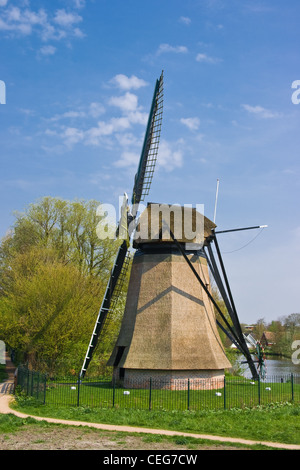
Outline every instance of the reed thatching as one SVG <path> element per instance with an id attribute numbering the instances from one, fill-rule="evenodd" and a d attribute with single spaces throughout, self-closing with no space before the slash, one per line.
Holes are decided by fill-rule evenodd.
<path id="1" fill-rule="evenodd" d="M 213 305 L 180 252 L 158 253 L 154 250 L 150 252 L 136 252 L 133 262 L 124 315 L 119 336 L 108 365 L 126 369 L 173 370 L 217 370 L 232 367 L 227 358 L 217 330 Z M 209 285 L 209 277 L 207 263 L 205 257 L 199 253 L 194 252 L 189 257 L 195 269 L 205 284 Z M 204 233 L 209 236 L 214 225 L 209 219 L 204 219 Z M 152 240 L 152 243 L 160 244 L 168 241 L 163 238 L 159 240 Z M 178 241 L 194 242 L 198 238 L 188 239 L 182 238 Z M 149 207 L 141 217 L 149 214 Z M 145 242 L 145 238 L 140 238 L 139 243 Z M 198 215 L 193 213 L 194 219 Z"/>
<path id="2" fill-rule="evenodd" d="M 217 226 L 206 217 L 194 208 L 182 206 L 165 204 L 158 204 L 150 203 L 141 215 L 135 234 L 133 246 L 137 248 L 139 244 L 144 243 L 170 242 L 172 238 L 170 233 L 170 229 L 177 240 L 183 243 L 191 243 L 202 244 L 207 237 L 211 234 L 211 230 Z"/>

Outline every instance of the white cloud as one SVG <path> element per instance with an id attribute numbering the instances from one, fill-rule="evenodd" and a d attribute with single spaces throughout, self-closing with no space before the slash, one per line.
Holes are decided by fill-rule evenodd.
<path id="1" fill-rule="evenodd" d="M 206 63 L 215 64 L 221 61 L 221 59 L 213 57 L 211 57 L 203 53 L 198 53 L 196 57 L 196 61 L 198 62 L 202 62 Z"/>
<path id="2" fill-rule="evenodd" d="M 12 7 L 7 13 L 7 17 L 9 21 L 20 21 L 21 19 L 21 14 L 20 9 L 16 7 Z"/>
<path id="3" fill-rule="evenodd" d="M 142 79 L 140 79 L 137 77 L 133 75 L 130 77 L 125 76 L 127 75 L 121 74 L 117 74 L 111 81 L 111 83 L 116 84 L 119 88 L 123 90 L 138 89 L 140 88 L 148 85 L 148 83 Z"/>
<path id="4" fill-rule="evenodd" d="M 83 139 L 85 144 L 90 145 L 100 145 L 104 137 L 111 136 L 117 132 L 121 132 L 130 128 L 130 120 L 126 117 L 121 117 L 119 118 L 111 118 L 108 122 L 103 121 L 99 121 L 96 127 L 93 127 L 84 132 Z"/>
<path id="5" fill-rule="evenodd" d="M 111 105 L 119 108 L 127 118 L 130 124 L 139 124 L 146 125 L 148 117 L 147 113 L 142 112 L 141 108 L 138 105 L 138 97 L 134 94 L 126 91 L 125 95 L 119 96 L 112 96 L 109 101 L 110 106 Z"/>
<path id="6" fill-rule="evenodd" d="M 114 166 L 121 168 L 121 167 L 125 167 L 134 166 L 136 167 L 139 161 L 140 155 L 137 153 L 132 152 L 128 151 L 124 151 L 121 156 L 120 159 L 115 162 L 114 161 Z"/>
<path id="7" fill-rule="evenodd" d="M 67 13 L 64 8 L 59 10 L 57 10 L 54 18 L 54 22 L 62 26 L 68 27 L 73 25 L 82 21 L 82 17 L 80 16 L 76 13 Z"/>
<path id="8" fill-rule="evenodd" d="M 69 110 L 61 114 L 56 115 L 47 121 L 53 123 L 53 129 L 48 127 L 45 133 L 49 138 L 60 139 L 64 145 L 70 148 L 76 144 L 80 144 L 88 146 L 102 146 L 111 150 L 112 149 L 119 151 L 120 158 L 113 163 L 114 167 L 125 168 L 135 166 L 138 164 L 144 136 L 144 132 L 148 119 L 148 113 L 145 113 L 138 103 L 138 96 L 128 91 L 120 96 L 111 96 L 108 100 L 109 105 L 116 108 L 120 115 L 100 120 L 93 125 L 89 125 L 87 119 L 92 117 L 96 118 L 105 112 L 105 110 L 101 103 L 94 102 L 82 108 Z M 179 141 L 172 143 L 162 140 L 159 150 L 159 166 L 169 172 L 176 168 L 181 168 L 183 161 L 183 157 L 184 141 Z M 199 123 L 198 118 L 188 118 L 185 124 L 191 127 L 196 128 Z M 79 121 L 80 125 L 74 126 L 71 120 L 68 125 L 61 126 L 61 123 L 68 119 L 83 119 L 83 122 Z M 143 132 L 137 131 L 136 125 L 143 125 Z"/>
<path id="9" fill-rule="evenodd" d="M 193 118 L 181 118 L 180 121 L 183 124 L 191 130 L 196 130 L 199 128 L 200 122 L 199 118 L 195 117 Z"/>
<path id="10" fill-rule="evenodd" d="M 32 11 L 28 9 L 22 10 L 19 8 L 13 6 L 4 10 L 0 19 L 0 29 L 8 31 L 20 33 L 26 35 L 32 33 L 33 27 L 43 27 L 47 22 L 47 15 L 45 11 L 41 9 L 37 12 Z"/>
<path id="11" fill-rule="evenodd" d="M 111 97 L 108 104 L 118 107 L 124 112 L 131 112 L 137 110 L 138 98 L 136 95 L 129 92 L 126 92 L 126 94 L 118 97 L 116 96 Z"/>
<path id="12" fill-rule="evenodd" d="M 85 7 L 85 2 L 86 4 L 85 0 L 73 0 L 75 8 L 76 8 L 80 9 Z"/>
<path id="13" fill-rule="evenodd" d="M 104 114 L 105 110 L 104 106 L 100 103 L 96 102 L 92 102 L 89 107 L 89 113 L 92 117 L 96 118 L 103 114 Z"/>
<path id="14" fill-rule="evenodd" d="M 157 161 L 157 166 L 163 168 L 170 173 L 174 168 L 178 168 L 182 167 L 183 161 L 183 152 L 180 148 L 181 142 L 176 142 L 176 150 L 173 150 L 171 143 L 167 142 L 166 140 L 162 140 L 159 147 L 159 157 Z"/>
<path id="15" fill-rule="evenodd" d="M 62 119 L 69 119 L 81 117 L 85 117 L 86 115 L 86 113 L 82 111 L 68 111 L 64 113 L 59 115 L 59 114 L 56 115 L 51 118 L 50 117 L 50 121 L 58 121 Z M 49 46 L 44 46 L 47 47 Z"/>
<path id="16" fill-rule="evenodd" d="M 77 27 L 73 29 L 73 36 L 78 38 L 82 38 L 86 36 L 86 34 L 78 28 Z"/>
<path id="17" fill-rule="evenodd" d="M 187 47 L 185 46 L 172 46 L 168 44 L 164 43 L 165 44 L 160 44 L 160 45 L 157 51 L 157 55 L 159 55 L 163 53 L 167 53 L 171 52 L 178 53 L 187 53 L 188 51 Z"/>
<path id="18" fill-rule="evenodd" d="M 50 45 L 46 45 L 41 48 L 40 49 L 40 53 L 43 55 L 51 55 L 55 54 L 56 50 L 56 48 L 54 46 Z"/>
<path id="19" fill-rule="evenodd" d="M 8 32 L 13 36 L 24 36 L 34 34 L 41 38 L 42 41 L 46 42 L 50 40 L 60 40 L 69 37 L 83 38 L 86 35 L 77 27 L 78 23 L 82 21 L 82 17 L 72 11 L 68 12 L 63 9 L 57 10 L 54 14 L 47 12 L 44 8 L 34 11 L 28 7 L 29 2 L 22 2 L 24 7 L 17 7 L 13 5 L 8 5 L 4 0 L 0 0 L 0 6 L 8 6 L 0 10 L 0 31 Z"/>
<path id="20" fill-rule="evenodd" d="M 32 30 L 31 24 L 27 24 L 23 23 L 13 25 L 6 22 L 1 18 L 0 19 L 0 31 L 4 31 L 11 32 L 23 35 L 27 35 L 31 34 Z"/>
<path id="21" fill-rule="evenodd" d="M 76 128 L 70 127 L 69 127 L 65 129 L 62 136 L 64 141 L 67 146 L 71 146 L 83 140 L 84 134 L 84 132 Z"/>
<path id="22" fill-rule="evenodd" d="M 96 146 L 103 145 L 112 145 L 112 138 L 115 138 L 117 143 L 130 152 L 130 145 L 133 141 L 132 135 L 127 132 L 132 126 L 141 124 L 145 126 L 148 119 L 148 114 L 143 112 L 138 105 L 138 96 L 132 93 L 128 92 L 120 96 L 112 96 L 108 101 L 109 104 L 117 108 L 121 111 L 121 116 L 117 117 L 112 117 L 106 121 L 102 120 L 98 121 L 96 125 L 89 127 L 86 126 L 86 118 L 97 118 L 105 112 L 105 108 L 101 103 L 93 102 L 81 109 L 70 110 L 52 117 L 48 121 L 53 122 L 57 126 L 60 121 L 69 119 L 78 119 L 80 118 L 85 120 L 79 129 L 72 126 L 62 126 L 60 131 L 56 128 L 54 135 L 60 137 L 67 146 L 79 143 Z M 47 135 L 50 135 L 48 129 Z M 129 134 L 132 137 L 128 138 Z M 126 134 L 127 138 L 123 135 Z"/>
<path id="23" fill-rule="evenodd" d="M 128 113 L 128 117 L 129 121 L 133 124 L 139 124 L 146 125 L 148 120 L 148 115 L 147 113 L 136 110 L 136 111 Z"/>
<path id="24" fill-rule="evenodd" d="M 0 0 L 0 6 L 6 6 L 7 2 L 9 1 L 7 0 Z"/>
<path id="25" fill-rule="evenodd" d="M 254 114 L 258 117 L 260 117 L 264 119 L 275 118 L 279 117 L 280 115 L 279 113 L 272 111 L 269 110 L 257 105 L 258 106 L 252 106 L 245 104 L 243 104 L 242 107 L 247 111 L 252 114 Z"/>
<path id="26" fill-rule="evenodd" d="M 32 116 L 35 115 L 35 111 L 31 109 L 27 108 L 20 108 L 19 111 L 24 114 L 28 116 Z"/>
<path id="27" fill-rule="evenodd" d="M 53 135 L 57 136 L 57 131 L 47 128 L 45 131 L 45 135 L 51 136 L 55 136 Z"/>
<path id="28" fill-rule="evenodd" d="M 53 122 L 57 122 L 64 119 L 70 119 L 87 118 L 91 117 L 93 118 L 97 118 L 101 115 L 105 113 L 105 109 L 104 107 L 101 103 L 95 102 L 91 102 L 85 109 L 84 111 L 83 109 L 73 110 L 67 111 L 61 114 L 57 114 L 50 118 L 49 121 Z M 49 46 L 45 46 L 45 50 L 47 47 Z"/>
<path id="29" fill-rule="evenodd" d="M 141 149 L 142 143 L 142 139 L 138 139 L 133 133 L 127 132 L 123 132 L 125 133 L 118 133 L 116 134 L 116 138 L 121 147 L 126 149 L 135 147 L 139 149 Z"/>
<path id="30" fill-rule="evenodd" d="M 191 23 L 191 19 L 188 17 L 182 16 L 179 18 L 179 22 L 184 23 L 182 24 L 189 25 Z"/>
<path id="31" fill-rule="evenodd" d="M 170 172 L 177 168 L 182 167 L 183 161 L 183 151 L 179 148 L 182 143 L 183 142 L 179 141 L 173 144 L 164 140 L 160 143 L 159 150 L 159 156 L 157 162 L 157 166 L 164 169 L 165 171 Z M 121 155 L 120 159 L 114 162 L 114 166 L 120 168 L 136 167 L 139 161 L 140 154 L 136 152 L 125 150 Z M 175 151 L 173 148 L 174 145 Z"/>

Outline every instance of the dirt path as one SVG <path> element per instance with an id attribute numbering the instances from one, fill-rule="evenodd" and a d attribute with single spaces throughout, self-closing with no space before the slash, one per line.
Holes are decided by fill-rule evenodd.
<path id="1" fill-rule="evenodd" d="M 240 444 L 248 446 L 260 444 L 272 448 L 294 450 L 300 450 L 300 445 L 287 444 L 261 441 L 256 441 L 244 439 L 209 435 L 203 434 L 189 433 L 167 430 L 162 430 L 129 426 L 124 426 L 76 421 L 34 416 L 19 412 L 10 407 L 10 403 L 14 399 L 12 395 L 7 393 L 0 393 L 0 413 L 5 414 L 13 414 L 22 418 L 32 417 L 39 421 L 51 423 L 68 425 L 76 427 L 83 427 L 100 430 L 108 432 L 116 432 L 137 433 L 141 434 L 165 436 L 192 437 L 198 439 L 203 439 L 213 441 L 217 444 L 224 442 L 233 444 Z M 7 370 L 9 377 L 5 383 L 12 383 L 14 375 L 14 368 L 9 358 L 7 359 Z M 153 443 L 150 448 L 153 449 Z M 175 447 L 167 447 L 170 449 Z"/>

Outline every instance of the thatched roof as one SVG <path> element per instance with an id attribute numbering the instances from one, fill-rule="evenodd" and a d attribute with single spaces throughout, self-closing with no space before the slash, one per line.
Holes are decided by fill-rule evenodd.
<path id="1" fill-rule="evenodd" d="M 211 230 L 217 226 L 206 217 L 194 208 L 184 206 L 164 204 L 149 203 L 147 207 L 141 215 L 139 221 L 134 240 L 134 247 L 141 243 L 168 242 L 173 241 L 169 231 L 171 230 L 178 241 L 184 243 L 193 243 L 202 244 L 207 237 L 211 235 Z"/>

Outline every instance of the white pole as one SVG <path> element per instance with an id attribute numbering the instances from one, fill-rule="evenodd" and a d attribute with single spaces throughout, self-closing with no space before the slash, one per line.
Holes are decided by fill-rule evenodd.
<path id="1" fill-rule="evenodd" d="M 217 183 L 216 196 L 215 202 L 214 217 L 213 221 L 215 224 L 216 219 L 216 215 L 217 203 L 218 195 L 219 183 L 219 179 L 217 179 Z"/>

